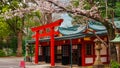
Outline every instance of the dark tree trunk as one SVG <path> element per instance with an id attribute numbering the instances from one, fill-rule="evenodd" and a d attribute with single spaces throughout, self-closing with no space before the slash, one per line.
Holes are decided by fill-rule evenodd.
<path id="1" fill-rule="evenodd" d="M 117 54 L 115 45 L 114 45 L 111 43 L 109 43 L 109 48 L 110 54 L 109 52 L 110 56 L 110 59 L 113 60 L 117 61 Z M 115 35 L 115 28 L 114 30 L 112 26 L 114 25 L 110 24 L 109 24 L 107 29 L 108 31 L 108 37 L 109 41 L 113 39 L 114 39 Z"/>
<path id="2" fill-rule="evenodd" d="M 22 56 L 22 32 L 20 31 L 18 31 L 18 35 L 17 39 L 18 43 L 17 52 L 17 56 L 20 56 L 18 57 Z"/>
<path id="3" fill-rule="evenodd" d="M 20 28 L 17 33 L 17 40 L 18 44 L 17 51 L 17 56 L 22 56 L 22 43 L 23 35 L 24 23 L 24 18 L 23 16 L 21 23 L 22 21 L 22 26 L 21 24 Z"/>

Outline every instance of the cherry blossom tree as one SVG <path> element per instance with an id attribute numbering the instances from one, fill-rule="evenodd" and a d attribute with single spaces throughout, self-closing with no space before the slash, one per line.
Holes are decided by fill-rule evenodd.
<path id="1" fill-rule="evenodd" d="M 78 7 L 74 7 L 72 4 L 68 4 L 72 7 L 69 9 L 65 7 L 67 6 L 63 6 L 65 5 L 57 2 L 57 1 L 49 0 L 46 1 L 52 4 L 54 4 L 54 6 L 56 6 L 63 11 L 66 12 L 76 15 L 80 15 L 93 19 L 102 23 L 106 28 L 108 32 L 108 41 L 109 41 L 115 37 L 112 35 L 116 35 L 114 34 L 115 32 L 113 31 L 115 31 L 113 27 L 113 25 L 108 19 L 103 17 L 101 14 L 100 10 L 99 9 L 99 5 L 98 7 L 97 3 L 93 5 L 94 4 L 90 5 L 93 6 L 88 10 L 86 10 L 82 8 L 80 8 L 81 6 L 81 4 L 78 5 Z M 116 56 L 115 58 L 116 54 L 116 51 L 115 46 L 112 45 L 112 47 L 109 43 L 108 46 L 110 47 L 110 51 L 111 55 L 110 53 L 111 59 L 116 60 Z M 80 4 L 81 3 L 83 2 L 81 2 L 78 0 Z M 84 1 L 86 0 L 82 0 L 80 1 Z"/>
<path id="2" fill-rule="evenodd" d="M 54 6 L 56 6 L 63 11 L 66 12 L 76 15 L 80 15 L 93 19 L 102 23 L 106 28 L 108 32 L 108 41 L 109 41 L 114 38 L 115 32 L 113 31 L 115 31 L 113 27 L 113 24 L 107 19 L 109 18 L 105 18 L 101 15 L 101 11 L 99 9 L 99 5 L 98 7 L 97 3 L 93 5 L 94 4 L 90 5 L 93 6 L 88 10 L 86 10 L 82 8 L 81 7 L 81 3 L 82 3 L 84 2 L 81 2 L 86 0 L 81 0 L 81 1 L 77 0 L 80 1 L 77 3 L 79 3 L 78 7 L 75 7 L 71 4 L 69 4 L 71 8 L 70 9 L 66 8 L 67 7 L 63 5 L 65 4 L 61 4 L 56 1 L 50 0 L 48 0 L 46 1 L 52 4 L 54 4 Z M 116 54 L 116 50 L 114 45 L 108 44 L 108 45 L 110 49 L 110 57 L 112 60 L 116 60 L 116 56 L 115 58 Z M 91 1 L 90 3 L 92 3 Z M 83 4 L 82 5 L 85 6 Z"/>

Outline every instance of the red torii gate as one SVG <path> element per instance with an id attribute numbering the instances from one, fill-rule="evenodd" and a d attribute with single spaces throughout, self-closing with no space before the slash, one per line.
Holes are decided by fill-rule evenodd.
<path id="1" fill-rule="evenodd" d="M 45 36 L 50 36 L 51 43 L 50 48 L 51 64 L 51 66 L 55 66 L 54 53 L 54 35 L 59 34 L 59 32 L 58 31 L 54 31 L 54 27 L 59 26 L 63 21 L 63 19 L 60 19 L 56 21 L 46 25 L 35 27 L 30 29 L 37 34 L 33 35 L 33 39 L 34 37 L 36 39 L 35 46 L 35 63 L 38 64 L 38 60 L 39 48 L 39 38 Z M 50 31 L 48 32 L 46 32 L 46 29 L 50 29 Z M 42 33 L 39 33 L 39 31 L 42 31 Z"/>

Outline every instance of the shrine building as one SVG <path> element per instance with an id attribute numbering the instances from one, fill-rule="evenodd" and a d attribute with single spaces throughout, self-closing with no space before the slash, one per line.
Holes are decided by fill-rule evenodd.
<path id="1" fill-rule="evenodd" d="M 65 20 L 62 19 L 60 19 L 56 21 L 49 24 L 37 27 L 31 28 L 32 31 L 35 32 L 35 35 L 33 35 L 34 40 L 29 40 L 26 42 L 30 45 L 34 45 L 35 49 L 34 51 L 35 55 L 35 63 L 37 64 L 39 62 L 51 63 L 51 66 L 54 66 L 56 62 L 57 63 L 61 63 L 63 65 L 67 65 L 72 63 L 73 64 L 80 66 L 86 66 L 93 65 L 95 61 L 96 56 L 95 47 L 95 39 L 97 39 L 96 35 L 100 37 L 104 42 L 108 44 L 107 31 L 105 27 L 100 23 L 95 21 L 90 21 L 89 20 L 88 25 L 82 25 L 71 26 L 66 28 L 64 27 L 60 27 L 61 23 Z M 109 49 L 105 44 L 101 43 L 101 48 L 102 46 L 101 52 L 100 50 L 101 62 L 104 64 L 109 64 L 110 60 L 109 57 Z M 114 23 L 119 24 L 115 26 L 119 29 L 120 29 L 120 24 L 117 22 Z M 55 29 L 57 25 L 58 29 L 57 32 Z M 48 33 L 47 31 L 48 29 Z M 92 31 L 89 31 L 90 30 Z"/>

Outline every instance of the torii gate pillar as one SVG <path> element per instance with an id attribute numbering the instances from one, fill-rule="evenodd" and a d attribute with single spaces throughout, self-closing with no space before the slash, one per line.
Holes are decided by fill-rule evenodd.
<path id="1" fill-rule="evenodd" d="M 35 64 L 38 64 L 38 60 L 39 50 L 39 31 L 36 31 L 36 36 L 35 49 Z"/>
<path id="2" fill-rule="evenodd" d="M 54 34 L 53 34 L 54 32 L 54 28 L 51 28 L 51 38 L 50 36 L 51 40 L 51 47 L 50 45 L 51 49 L 50 47 L 51 57 L 51 66 L 55 66 L 55 61 L 54 57 L 55 59 L 54 54 Z"/>

